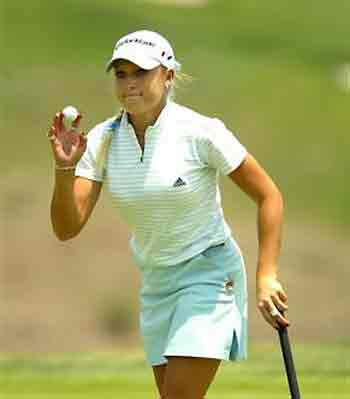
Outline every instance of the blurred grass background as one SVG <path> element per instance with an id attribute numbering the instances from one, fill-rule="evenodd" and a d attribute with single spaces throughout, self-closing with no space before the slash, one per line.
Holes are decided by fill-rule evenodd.
<path id="1" fill-rule="evenodd" d="M 350 3 L 340 0 L 281 1 L 269 0 L 207 1 L 201 6 L 185 7 L 168 2 L 104 0 L 32 0 L 28 2 L 1 0 L 1 86 L 2 152 L 0 163 L 3 174 L 0 184 L 1 240 L 1 311 L 0 351 L 5 353 L 48 352 L 109 349 L 127 343 L 138 344 L 138 298 L 139 277 L 131 261 L 127 246 L 127 228 L 104 195 L 84 232 L 72 242 L 60 243 L 52 235 L 49 218 L 49 206 L 53 183 L 52 160 L 45 135 L 54 114 L 68 104 L 76 105 L 84 115 L 83 126 L 87 130 L 117 111 L 112 86 L 112 78 L 103 72 L 116 40 L 125 33 L 142 28 L 159 31 L 172 42 L 184 71 L 195 78 L 193 83 L 178 92 L 178 101 L 203 113 L 222 118 L 280 185 L 286 201 L 285 241 L 281 258 L 281 276 L 290 296 L 291 335 L 296 343 L 332 342 L 349 345 L 350 328 L 348 283 L 350 274 L 348 257 L 350 213 L 349 209 L 350 189 L 348 184 L 349 158 L 350 93 L 347 87 L 347 65 L 350 61 Z M 256 254 L 255 209 L 252 203 L 223 178 L 225 212 L 246 257 L 250 294 L 250 334 L 253 342 L 271 341 L 276 338 L 255 311 L 254 274 Z"/>
<path id="2" fill-rule="evenodd" d="M 131 399 L 157 398 L 156 390 L 152 383 L 152 372 L 146 365 L 141 352 L 129 351 L 106 352 L 58 355 L 54 357 L 41 356 L 36 358 L 23 356 L 0 359 L 0 399 L 56 398 L 65 399 L 110 399 L 120 397 Z M 212 399 L 225 399 L 236 397 L 243 399 L 263 398 L 268 399 L 278 399 L 288 397 L 285 377 L 282 372 L 280 355 L 277 346 L 259 345 L 252 348 L 249 362 L 244 362 L 236 364 L 226 363 L 221 367 L 208 395 Z M 347 399 L 349 391 L 349 364 L 346 360 L 349 356 L 349 348 L 335 345 L 331 347 L 314 345 L 310 347 L 300 345 L 295 352 L 300 364 L 298 371 L 302 377 L 301 384 L 302 397 L 310 399 Z"/>

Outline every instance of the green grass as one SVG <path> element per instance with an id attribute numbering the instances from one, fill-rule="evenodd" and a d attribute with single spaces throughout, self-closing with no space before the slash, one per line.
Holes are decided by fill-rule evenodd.
<path id="1" fill-rule="evenodd" d="M 55 399 L 77 399 L 84 398 L 89 399 L 136 398 L 157 398 L 151 371 L 144 361 L 142 352 L 134 351 L 128 354 L 123 352 L 32 357 L 16 356 L 1 356 L 0 361 L 0 399 Z M 235 364 L 224 363 L 208 395 L 208 399 L 221 399 L 228 398 L 251 399 L 265 398 L 273 399 L 289 397 L 287 384 L 280 353 L 277 345 L 273 347 L 261 345 L 252 347 L 249 361 Z M 344 399 L 350 396 L 350 346 L 339 346 L 295 345 L 294 353 L 303 399 Z"/>

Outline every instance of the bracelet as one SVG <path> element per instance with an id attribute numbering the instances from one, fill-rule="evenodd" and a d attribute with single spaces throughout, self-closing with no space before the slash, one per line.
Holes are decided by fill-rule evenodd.
<path id="1" fill-rule="evenodd" d="M 62 166 L 55 165 L 55 170 L 64 171 L 71 171 L 76 169 L 76 165 L 72 166 L 60 167 Z"/>

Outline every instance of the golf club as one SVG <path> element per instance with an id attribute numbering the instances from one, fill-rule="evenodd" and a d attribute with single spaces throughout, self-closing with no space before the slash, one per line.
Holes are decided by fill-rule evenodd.
<path id="1" fill-rule="evenodd" d="M 285 367 L 286 372 L 288 380 L 289 388 L 291 395 L 291 399 L 300 399 L 301 397 L 295 368 L 291 348 L 287 328 L 287 327 L 280 326 L 278 329 L 279 339 Z"/>

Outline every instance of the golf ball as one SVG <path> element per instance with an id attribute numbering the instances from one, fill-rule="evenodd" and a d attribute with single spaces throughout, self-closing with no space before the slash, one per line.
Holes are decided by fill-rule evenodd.
<path id="1" fill-rule="evenodd" d="M 77 109 L 73 106 L 68 106 L 64 108 L 62 112 L 64 116 L 63 119 L 63 123 L 65 127 L 67 130 L 71 128 L 73 121 L 78 117 L 79 113 Z"/>

